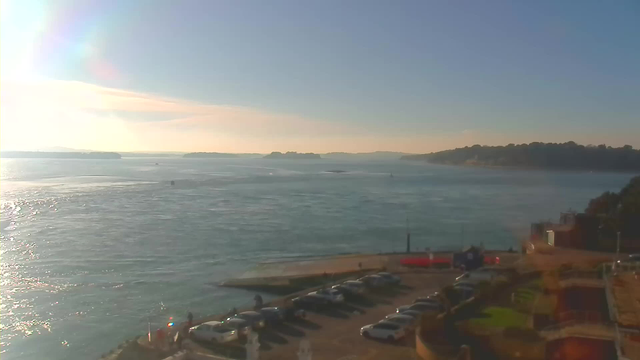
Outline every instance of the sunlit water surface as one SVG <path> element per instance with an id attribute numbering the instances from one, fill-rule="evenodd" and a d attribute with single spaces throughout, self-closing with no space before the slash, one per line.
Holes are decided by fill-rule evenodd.
<path id="1" fill-rule="evenodd" d="M 632 174 L 506 170 L 439 166 L 397 161 L 379 162 L 315 161 L 248 159 L 203 160 L 197 159 L 137 159 L 111 160 L 2 159 L 1 163 L 0 257 L 1 261 L 0 352 L 2 359 L 48 359 L 97 358 L 126 339 L 146 332 L 148 320 L 157 329 L 172 316 L 181 321 L 189 310 L 197 316 L 219 312 L 251 303 L 252 293 L 216 287 L 220 281 L 250 268 L 258 262 L 326 254 L 403 251 L 407 217 L 414 246 L 444 249 L 482 241 L 486 247 L 507 249 L 528 233 L 531 221 L 554 218 L 567 208 L 583 209 L 591 198 L 607 190 L 617 190 L 629 180 Z"/>

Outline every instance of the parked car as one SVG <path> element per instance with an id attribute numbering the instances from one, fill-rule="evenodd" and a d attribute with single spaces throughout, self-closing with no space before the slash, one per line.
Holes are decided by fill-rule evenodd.
<path id="1" fill-rule="evenodd" d="M 628 257 L 627 261 L 632 262 L 640 262 L 640 254 L 630 254 Z"/>
<path id="2" fill-rule="evenodd" d="M 428 303 L 437 302 L 441 302 L 438 296 L 438 294 L 437 292 L 428 296 L 420 297 L 414 299 L 413 303 L 418 303 L 423 302 Z"/>
<path id="3" fill-rule="evenodd" d="M 463 281 L 467 281 L 473 283 L 477 283 L 483 281 L 493 282 L 496 281 L 507 281 L 507 277 L 499 274 L 497 271 L 494 271 L 490 268 L 481 268 L 471 272 L 466 272 L 460 276 L 456 277 L 454 284 Z"/>
<path id="4" fill-rule="evenodd" d="M 339 284 L 340 285 L 334 285 L 332 288 L 332 290 L 334 290 L 341 294 L 346 299 L 355 298 L 353 297 L 360 296 L 361 295 L 357 295 L 351 292 L 352 291 L 343 285 Z"/>
<path id="5" fill-rule="evenodd" d="M 350 292 L 354 295 L 361 295 L 365 293 L 366 291 L 366 286 L 364 282 L 355 280 L 348 280 L 339 285 L 333 286 L 336 287 L 342 287 L 346 290 Z"/>
<path id="6" fill-rule="evenodd" d="M 417 319 L 411 316 L 402 314 L 393 314 L 392 316 L 388 316 L 384 319 L 380 321 L 380 323 L 387 322 L 393 323 L 397 324 L 401 326 L 407 331 L 414 331 L 416 327 L 417 323 Z"/>
<path id="7" fill-rule="evenodd" d="M 400 314 L 402 315 L 410 316 L 417 320 L 418 320 L 423 313 L 421 311 L 413 310 L 408 310 L 404 311 Z M 395 316 L 400 315 L 399 313 L 395 312 L 397 313 L 390 314 L 385 317 L 385 318 L 389 318 Z"/>
<path id="8" fill-rule="evenodd" d="M 255 330 L 259 329 L 264 328 L 266 324 L 264 316 L 259 313 L 255 311 L 246 311 L 235 315 L 234 317 L 242 319 L 247 321 L 251 326 Z M 228 320 L 231 318 L 227 319 Z"/>
<path id="9" fill-rule="evenodd" d="M 260 314 L 264 317 L 266 323 L 271 325 L 280 323 L 284 321 L 286 313 L 284 309 L 279 307 L 264 307 L 259 310 Z"/>
<path id="10" fill-rule="evenodd" d="M 401 278 L 388 272 L 380 272 L 376 274 L 376 275 L 381 277 L 387 284 L 394 285 L 399 285 L 401 282 Z"/>
<path id="11" fill-rule="evenodd" d="M 239 337 L 243 338 L 247 336 L 251 330 L 251 324 L 247 321 L 243 319 L 234 317 L 230 317 L 222 321 L 222 324 L 226 327 L 232 328 L 236 330 Z"/>
<path id="12" fill-rule="evenodd" d="M 340 303 L 344 302 L 344 296 L 338 290 L 334 289 L 322 289 L 309 293 L 309 295 L 314 295 L 319 296 L 325 299 L 326 299 L 332 303 Z"/>
<path id="13" fill-rule="evenodd" d="M 327 308 L 331 306 L 331 302 L 325 298 L 315 294 L 308 294 L 292 299 L 292 303 L 296 308 L 301 309 L 318 310 L 322 310 Z"/>
<path id="14" fill-rule="evenodd" d="M 293 306 L 291 307 L 285 307 L 284 310 L 284 315 L 286 320 L 306 319 L 306 311 L 303 309 Z"/>
<path id="15" fill-rule="evenodd" d="M 413 303 L 416 304 L 429 304 L 437 308 L 443 308 L 443 306 L 442 301 L 437 297 L 433 296 L 430 296 L 426 297 L 420 297 L 415 299 Z"/>
<path id="16" fill-rule="evenodd" d="M 367 287 L 372 288 L 377 288 L 386 285 L 386 281 L 381 277 L 377 275 L 367 275 L 357 280 L 363 282 Z"/>
<path id="17" fill-rule="evenodd" d="M 391 341 L 399 339 L 405 336 L 405 331 L 400 325 L 392 323 L 384 322 L 382 323 L 372 324 L 362 327 L 360 331 L 361 335 L 367 338 L 372 338 L 385 339 Z"/>
<path id="18" fill-rule="evenodd" d="M 408 310 L 415 310 L 423 313 L 426 312 L 442 312 L 443 308 L 442 304 L 438 303 L 414 303 L 416 304 L 399 306 L 396 310 L 397 313 L 402 313 Z"/>
<path id="19" fill-rule="evenodd" d="M 189 335 L 194 339 L 216 343 L 227 343 L 238 339 L 237 331 L 234 328 L 226 326 L 222 323 L 218 321 L 210 321 L 199 325 L 191 327 L 189 330 Z"/>
<path id="20" fill-rule="evenodd" d="M 475 295 L 476 284 L 472 282 L 466 281 L 461 281 L 454 284 L 453 288 L 461 294 L 461 300 L 466 300 L 470 298 Z"/>

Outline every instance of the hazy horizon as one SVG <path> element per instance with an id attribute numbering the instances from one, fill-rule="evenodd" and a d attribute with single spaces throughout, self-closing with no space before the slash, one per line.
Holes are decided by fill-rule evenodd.
<path id="1" fill-rule="evenodd" d="M 1 2 L 0 150 L 21 150 L 58 146 L 101 151 L 267 153 L 286 150 L 315 153 L 393 151 L 418 154 L 480 144 L 487 145 L 574 141 L 581 144 L 640 147 L 640 56 L 638 3 L 629 0 L 608 4 L 589 0 L 574 4 L 549 1 L 509 3 L 352 1 L 348 2 L 243 1 L 233 2 L 182 1 L 5 1 Z"/>

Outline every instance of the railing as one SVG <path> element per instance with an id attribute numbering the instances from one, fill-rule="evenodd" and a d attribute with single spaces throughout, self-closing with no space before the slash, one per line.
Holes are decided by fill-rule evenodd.
<path id="1" fill-rule="evenodd" d="M 569 311 L 563 312 L 558 315 L 558 321 L 554 324 L 546 327 L 541 330 L 544 331 L 557 330 L 562 328 L 579 324 L 600 324 L 604 326 L 608 325 L 602 322 L 603 318 L 599 312 L 573 310 Z"/>
<path id="2" fill-rule="evenodd" d="M 586 270 L 567 270 L 559 274 L 559 278 L 562 280 L 577 279 L 601 279 L 601 275 L 598 271 Z"/>
<path id="3" fill-rule="evenodd" d="M 617 262 L 613 263 L 612 267 L 612 271 L 617 272 L 627 272 L 636 271 L 640 270 L 640 262 L 632 261 L 631 262 L 621 261 L 622 262 Z"/>
<path id="4" fill-rule="evenodd" d="M 634 340 L 628 338 L 630 334 L 628 333 L 629 329 L 625 330 L 625 333 L 621 333 L 619 326 L 615 323 L 615 331 L 616 335 L 615 342 L 616 350 L 619 360 L 624 360 L 637 359 L 640 355 L 640 343 Z M 637 336 L 640 334 L 636 331 L 632 332 Z"/>
<path id="5" fill-rule="evenodd" d="M 617 314 L 617 310 L 615 306 L 614 305 L 614 299 L 610 282 L 609 281 L 609 276 L 605 275 L 603 279 L 604 281 L 605 286 L 604 287 L 605 291 L 605 295 L 609 312 L 610 317 L 613 322 L 617 322 L 618 317 Z"/>

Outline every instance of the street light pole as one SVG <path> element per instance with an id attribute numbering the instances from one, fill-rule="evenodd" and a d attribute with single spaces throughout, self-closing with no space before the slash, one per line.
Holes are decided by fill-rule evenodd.
<path id="1" fill-rule="evenodd" d="M 617 262 L 619 260 L 620 244 L 620 231 L 618 231 L 617 234 L 617 241 L 616 254 L 616 258 Z"/>

